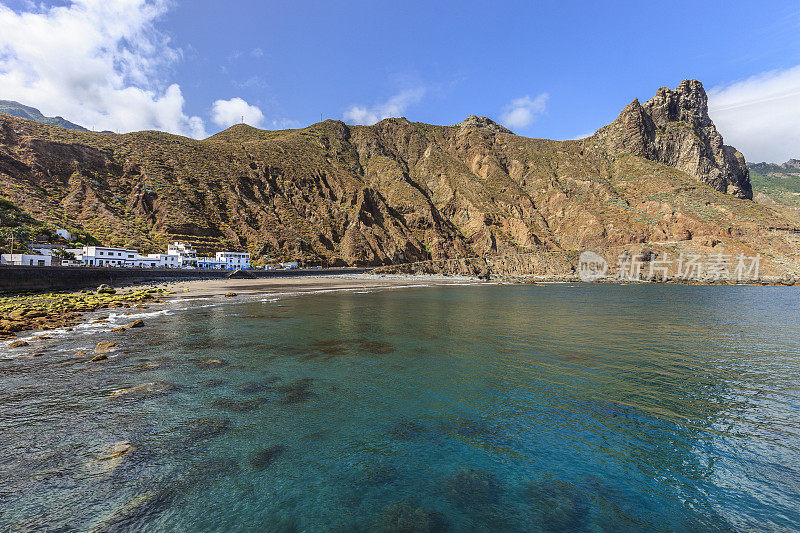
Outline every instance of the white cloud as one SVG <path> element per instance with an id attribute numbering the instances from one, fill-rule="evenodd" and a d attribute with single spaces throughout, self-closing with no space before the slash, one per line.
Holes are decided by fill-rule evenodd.
<path id="1" fill-rule="evenodd" d="M 229 127 L 243 121 L 247 124 L 257 127 L 261 126 L 264 120 L 264 116 L 261 110 L 257 106 L 251 105 L 241 98 L 237 97 L 228 100 L 218 100 L 213 103 L 212 108 L 212 120 L 218 125 L 222 127 Z"/>
<path id="2" fill-rule="evenodd" d="M 263 56 L 264 54 L 263 50 L 259 47 L 255 48 L 250 51 L 251 56 L 258 58 Z"/>
<path id="3" fill-rule="evenodd" d="M 419 102 L 425 95 L 426 89 L 422 87 L 402 91 L 388 99 L 387 101 L 370 107 L 354 105 L 344 112 L 343 116 L 344 120 L 355 124 L 372 125 L 386 118 L 402 116 L 406 109 L 410 106 Z"/>
<path id="4" fill-rule="evenodd" d="M 570 139 L 567 140 L 581 140 L 590 137 L 596 132 L 594 131 L 590 132 L 588 132 L 580 134 L 570 138 Z"/>
<path id="5" fill-rule="evenodd" d="M 271 122 L 271 127 L 275 129 L 297 129 L 301 127 L 300 122 L 296 120 L 285 118 L 273 120 Z"/>
<path id="6" fill-rule="evenodd" d="M 184 112 L 184 98 L 179 85 L 163 83 L 166 68 L 181 58 L 181 52 L 170 45 L 168 38 L 156 29 L 154 22 L 167 11 L 168 0 L 74 0 L 67 6 L 30 8 L 24 12 L 17 12 L 0 4 L 0 98 L 14 100 L 39 108 L 45 115 L 61 115 L 77 123 L 100 130 L 125 131 L 157 129 L 200 138 L 206 135 L 202 119 Z"/>
<path id="7" fill-rule="evenodd" d="M 529 95 L 514 100 L 509 104 L 505 106 L 501 118 L 501 122 L 508 127 L 512 129 L 520 129 L 525 128 L 534 123 L 537 119 L 546 109 L 546 104 L 549 97 L 548 93 L 542 93 L 532 99 Z"/>
<path id="8" fill-rule="evenodd" d="M 757 162 L 764 161 L 783 162 L 791 158 L 800 157 L 800 65 L 789 69 L 765 72 L 741 81 L 712 88 L 709 92 L 709 113 L 727 144 L 734 146 L 744 154 L 747 160 Z"/>

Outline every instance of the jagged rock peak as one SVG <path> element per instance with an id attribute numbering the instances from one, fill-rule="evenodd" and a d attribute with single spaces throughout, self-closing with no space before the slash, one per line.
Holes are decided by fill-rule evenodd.
<path id="1" fill-rule="evenodd" d="M 497 133 L 502 133 L 513 134 L 513 132 L 499 124 L 488 118 L 474 115 L 470 115 L 463 121 L 459 124 L 460 128 L 460 133 L 473 129 L 485 128 Z"/>
<path id="2" fill-rule="evenodd" d="M 708 98 L 701 82 L 697 80 L 683 80 L 675 90 L 663 87 L 656 92 L 655 96 L 642 105 L 637 99 L 624 108 L 618 119 L 598 131 L 595 137 L 604 142 L 611 152 L 630 153 L 663 164 L 677 168 L 723 192 L 742 198 L 751 199 L 753 195 L 747 167 L 743 155 L 734 148 L 723 144 L 723 138 L 716 128 L 708 113 Z"/>
<path id="3" fill-rule="evenodd" d="M 681 82 L 675 91 L 663 86 L 656 92 L 655 96 L 647 102 L 643 106 L 657 124 L 668 122 L 688 122 L 694 124 L 714 127 L 708 114 L 708 97 L 701 82 L 693 79 L 688 79 Z"/>
<path id="4" fill-rule="evenodd" d="M 789 160 L 781 165 L 783 168 L 790 169 L 800 169 L 800 160 L 796 159 L 789 159 Z"/>

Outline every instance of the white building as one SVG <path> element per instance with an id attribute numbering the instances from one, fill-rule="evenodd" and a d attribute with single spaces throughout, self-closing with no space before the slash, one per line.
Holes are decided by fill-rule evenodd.
<path id="1" fill-rule="evenodd" d="M 62 245 L 46 244 L 37 244 L 31 244 L 28 246 L 31 251 L 38 255 L 53 256 L 55 250 L 63 250 L 66 248 Z"/>
<path id="2" fill-rule="evenodd" d="M 216 261 L 224 264 L 224 268 L 229 270 L 244 269 L 250 269 L 250 254 L 241 252 L 216 252 Z"/>
<path id="3" fill-rule="evenodd" d="M 138 256 L 126 261 L 123 266 L 129 267 L 140 268 L 156 268 L 161 266 L 161 262 L 159 259 L 146 256 Z"/>
<path id="4" fill-rule="evenodd" d="M 204 270 L 218 270 L 226 268 L 226 263 L 221 261 L 216 260 L 216 258 L 210 257 L 198 257 L 197 268 Z"/>
<path id="5" fill-rule="evenodd" d="M 167 255 L 179 255 L 179 268 L 197 268 L 197 255 L 195 250 L 190 245 L 179 242 L 175 242 L 168 245 Z"/>
<path id="6" fill-rule="evenodd" d="M 138 251 L 129 249 L 109 247 L 86 246 L 83 247 L 80 259 L 84 265 L 93 266 L 112 266 L 117 267 L 126 266 L 126 262 L 132 262 L 139 257 Z"/>
<path id="7" fill-rule="evenodd" d="M 176 254 L 148 254 L 145 259 L 157 261 L 157 267 L 168 268 L 180 268 L 180 256 Z"/>
<path id="8" fill-rule="evenodd" d="M 60 237 L 67 241 L 69 241 L 73 239 L 73 234 L 67 230 L 65 229 L 60 229 L 60 228 L 56 230 L 56 234 Z"/>
<path id="9" fill-rule="evenodd" d="M 52 257 L 48 255 L 32 254 L 2 254 L 0 257 L 0 264 L 27 266 L 51 266 L 51 261 Z"/>

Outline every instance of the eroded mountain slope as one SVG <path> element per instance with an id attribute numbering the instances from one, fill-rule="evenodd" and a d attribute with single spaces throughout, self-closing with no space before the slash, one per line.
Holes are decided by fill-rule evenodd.
<path id="1" fill-rule="evenodd" d="M 347 264 L 380 264 L 460 257 L 498 255 L 535 250 L 568 250 L 650 242 L 728 239 L 772 245 L 767 228 L 781 225 L 781 215 L 748 199 L 752 193 L 743 157 L 725 145 L 707 115 L 705 94 L 699 82 L 686 81 L 675 91 L 663 89 L 647 104 L 632 103 L 616 121 L 589 138 L 576 141 L 554 141 L 517 136 L 487 118 L 470 117 L 456 126 L 437 126 L 390 118 L 372 126 L 350 126 L 332 119 L 300 130 L 266 131 L 239 124 L 202 142 L 155 131 L 121 135 L 71 131 L 0 114 L 0 183 L 2 194 L 43 220 L 87 230 L 108 244 L 133 246 L 148 251 L 160 248 L 169 238 L 192 240 L 202 251 L 222 247 L 242 248 L 263 259 L 318 259 Z"/>

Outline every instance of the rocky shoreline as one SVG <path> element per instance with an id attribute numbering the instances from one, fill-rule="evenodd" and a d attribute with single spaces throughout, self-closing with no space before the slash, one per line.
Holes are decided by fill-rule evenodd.
<path id="1" fill-rule="evenodd" d="M 150 304 L 166 302 L 161 298 L 170 292 L 162 288 L 130 288 L 118 291 L 106 285 L 102 285 L 95 291 L 87 291 L 60 293 L 38 293 L 7 296 L 0 298 L 0 339 L 10 339 L 22 333 L 38 330 L 45 331 L 61 328 L 71 328 L 81 323 L 87 313 L 104 309 L 125 309 L 130 308 L 147 309 Z M 26 341 L 12 341 L 8 347 L 19 347 L 24 345 L 18 343 Z"/>

